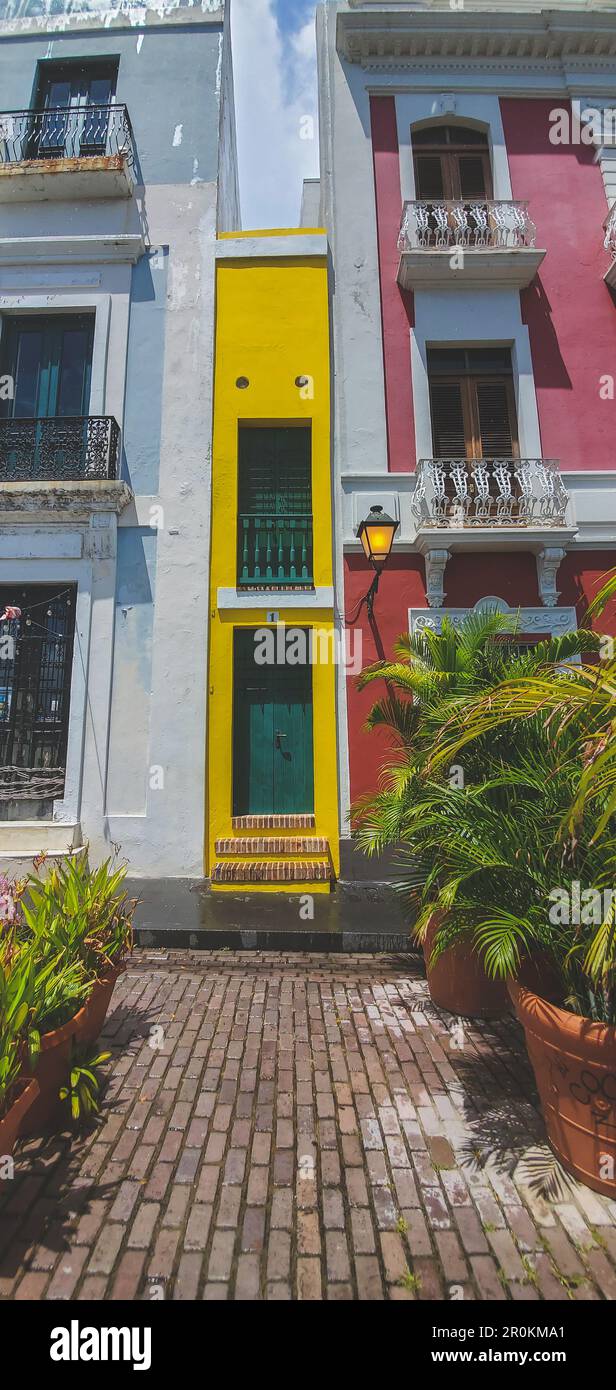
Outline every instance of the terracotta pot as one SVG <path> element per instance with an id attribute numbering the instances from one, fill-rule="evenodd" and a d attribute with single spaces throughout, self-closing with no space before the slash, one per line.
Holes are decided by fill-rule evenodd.
<path id="1" fill-rule="evenodd" d="M 82 1010 L 83 1020 L 78 1032 L 78 1041 L 87 1045 L 93 1045 L 99 1037 L 102 1031 L 116 981 L 125 968 L 126 963 L 122 962 L 105 973 L 100 979 L 96 980 Z"/>
<path id="2" fill-rule="evenodd" d="M 581 1182 L 606 1196 L 616 1199 L 616 1027 L 594 1022 L 569 1012 L 546 1000 L 518 982 L 509 981 L 509 990 L 518 1018 L 524 1029 L 529 1056 L 533 1067 L 550 1145 L 564 1167 Z"/>
<path id="3" fill-rule="evenodd" d="M 63 1112 L 59 1094 L 60 1087 L 66 1082 L 69 1073 L 71 1046 L 84 1022 L 84 1007 L 73 1018 L 59 1028 L 41 1035 L 41 1050 L 36 1062 L 35 1072 L 40 1094 L 35 1100 L 25 1119 L 21 1131 L 22 1135 L 30 1136 L 41 1133 L 58 1126 L 61 1121 Z"/>
<path id="4" fill-rule="evenodd" d="M 424 944 L 424 956 L 431 997 L 437 1006 L 458 1016 L 483 1018 L 502 1015 L 509 1005 L 505 982 L 492 980 L 487 976 L 480 958 L 470 945 L 462 944 L 454 946 L 445 952 L 433 967 L 429 963 L 438 923 L 435 919 L 429 926 Z"/>
<path id="5" fill-rule="evenodd" d="M 20 1078 L 16 1084 L 14 1098 L 10 1107 L 0 1121 L 0 1159 L 12 1155 L 17 1138 L 24 1132 L 24 1123 L 27 1115 L 39 1095 L 39 1085 L 37 1080 L 33 1078 Z"/>

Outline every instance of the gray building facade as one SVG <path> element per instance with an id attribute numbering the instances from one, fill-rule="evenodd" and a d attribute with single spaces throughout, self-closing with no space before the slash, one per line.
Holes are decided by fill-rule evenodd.
<path id="1" fill-rule="evenodd" d="M 205 821 L 205 739 L 215 242 L 218 232 L 239 228 L 229 17 L 224 3 L 137 5 L 4 0 L 0 7 L 0 712 L 0 861 L 11 868 L 41 850 L 56 854 L 89 842 L 95 860 L 118 845 L 134 879 L 198 879 L 202 876 Z"/>

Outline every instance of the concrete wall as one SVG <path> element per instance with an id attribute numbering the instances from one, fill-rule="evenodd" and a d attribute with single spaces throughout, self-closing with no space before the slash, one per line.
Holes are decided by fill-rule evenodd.
<path id="1" fill-rule="evenodd" d="M 10 238 L 20 268 L 4 268 L 0 251 L 0 312 L 93 308 L 97 315 L 92 395 L 100 413 L 114 414 L 122 427 L 121 474 L 135 496 L 120 514 L 117 535 L 97 564 L 94 588 L 85 569 L 97 642 L 75 647 L 85 671 L 81 773 L 70 809 L 97 857 L 119 844 L 133 877 L 200 879 L 204 868 L 206 684 L 214 316 L 214 258 L 217 228 L 239 223 L 229 29 L 222 5 L 141 7 L 101 6 L 91 3 L 48 17 L 37 4 L 0 6 L 0 81 L 3 110 L 30 106 L 38 61 L 103 55 L 119 57 L 116 99 L 128 107 L 135 137 L 138 183 L 131 198 L 0 204 L 0 238 Z M 135 264 L 116 247 L 113 266 L 106 264 L 105 246 L 128 234 L 142 241 Z M 69 265 L 61 270 L 49 265 L 55 238 L 67 240 Z M 24 239 L 39 238 L 34 264 Z M 96 724 L 87 714 L 90 692 L 95 694 Z M 28 521 L 21 517 L 20 533 L 27 549 Z M 57 804 L 55 818 L 66 820 L 69 807 Z M 47 579 L 42 556 L 35 577 Z M 79 237 L 97 239 L 86 251 Z"/>

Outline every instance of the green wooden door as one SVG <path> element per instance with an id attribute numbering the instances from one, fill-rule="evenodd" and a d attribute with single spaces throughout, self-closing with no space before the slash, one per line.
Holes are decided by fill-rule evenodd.
<path id="1" fill-rule="evenodd" d="M 314 807 L 312 674 L 310 665 L 294 666 L 285 664 L 257 665 L 254 660 L 254 631 L 241 629 L 235 632 L 234 659 L 233 814 L 240 815 L 313 813 Z"/>
<path id="2" fill-rule="evenodd" d="M 14 392 L 12 398 L 3 404 L 3 414 L 17 418 L 86 417 L 89 406 L 94 316 L 84 315 L 33 317 L 24 315 L 6 320 L 2 336 L 2 371 L 14 380 Z"/>

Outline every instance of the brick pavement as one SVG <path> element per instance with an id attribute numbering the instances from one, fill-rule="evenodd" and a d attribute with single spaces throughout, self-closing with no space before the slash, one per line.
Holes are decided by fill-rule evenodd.
<path id="1" fill-rule="evenodd" d="M 137 951 L 115 992 L 105 1040 L 114 1053 L 101 1123 L 83 1140 L 64 1135 L 22 1147 L 13 1181 L 0 1183 L 0 1296 L 5 1299 L 422 1299 L 551 1300 L 616 1298 L 616 1206 L 566 1178 L 547 1149 L 520 1030 L 512 1018 L 460 1028 L 431 1004 L 420 963 L 413 957 Z"/>

